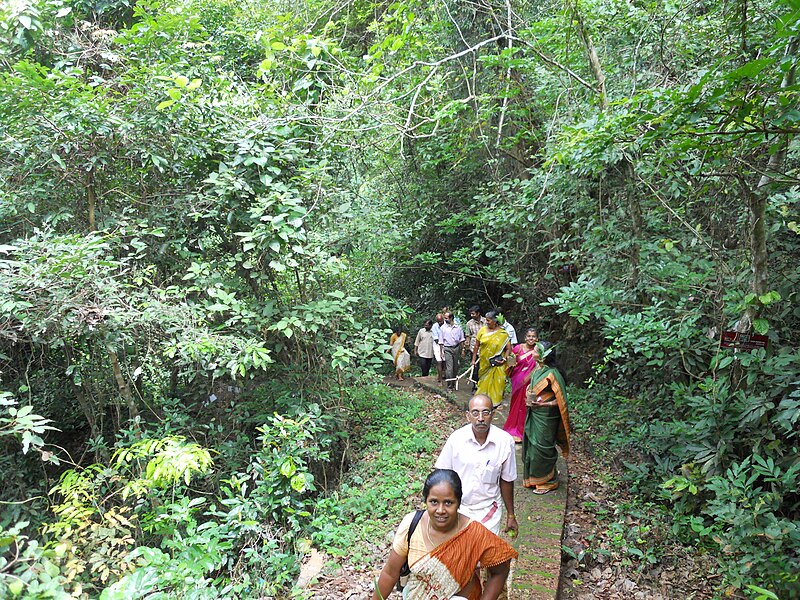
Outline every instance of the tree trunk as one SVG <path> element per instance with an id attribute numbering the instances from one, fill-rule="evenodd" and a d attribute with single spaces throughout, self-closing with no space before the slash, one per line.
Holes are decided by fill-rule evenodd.
<path id="1" fill-rule="evenodd" d="M 751 276 L 750 291 L 758 297 L 769 292 L 768 271 L 768 256 L 766 240 L 766 210 L 769 187 L 784 161 L 789 142 L 789 135 L 775 135 L 770 141 L 771 146 L 777 144 L 776 150 L 770 157 L 765 170 L 754 190 L 750 191 L 745 189 L 750 216 L 749 220 L 750 226 Z M 753 323 L 762 311 L 762 305 L 757 300 L 749 304 L 734 327 L 735 332 L 748 333 L 752 330 Z M 785 89 L 794 85 L 795 75 L 795 68 L 794 65 L 784 73 L 780 88 Z M 797 52 L 800 38 L 794 38 L 787 46 L 784 56 L 792 56 Z"/>
<path id="2" fill-rule="evenodd" d="M 138 410 L 136 407 L 130 387 L 123 375 L 117 355 L 113 350 L 107 349 L 108 356 L 111 362 L 113 373 L 121 395 L 127 405 L 129 412 L 129 418 L 134 419 L 138 414 Z"/>
<path id="3" fill-rule="evenodd" d="M 742 54 L 742 61 L 747 61 L 748 45 L 747 39 L 748 31 L 748 0 L 741 0 L 741 4 L 740 8 L 741 12 L 740 17 L 740 47 Z"/>
<path id="4" fill-rule="evenodd" d="M 512 67 L 508 66 L 505 75 L 506 86 L 502 101 L 495 145 L 498 149 L 500 146 L 505 118 L 509 102 L 509 93 L 512 75 Z M 505 40 L 506 45 L 506 49 L 511 50 L 513 46 L 512 11 L 510 0 L 506 0 L 507 16 L 507 27 L 506 32 L 507 36 Z"/>
<path id="5" fill-rule="evenodd" d="M 579 10 L 577 0 L 572 0 L 570 7 L 577 26 L 577 32 L 583 44 L 592 73 L 596 82 L 601 111 L 606 112 L 608 108 L 608 101 L 605 84 L 605 78 L 599 58 L 590 35 L 585 25 L 582 15 Z"/>
<path id="6" fill-rule="evenodd" d="M 641 206 L 634 185 L 634 166 L 630 158 L 625 156 L 620 166 L 626 197 L 626 205 L 630 219 L 631 231 L 630 259 L 631 271 L 628 286 L 632 289 L 638 285 L 640 264 L 640 249 L 639 242 L 643 227 L 643 220 Z M 576 0 L 572 0 L 569 6 L 576 24 L 578 35 L 584 47 L 590 69 L 595 80 L 601 112 L 607 113 L 609 106 L 605 83 L 605 77 L 599 57 L 593 43 L 592 38 L 586 26 Z"/>
<path id="7" fill-rule="evenodd" d="M 79 385 L 72 382 L 73 391 L 90 428 L 90 433 L 92 438 L 96 439 L 100 437 L 101 433 L 100 429 L 98 428 L 93 408 L 82 385 Z"/>
<path id="8" fill-rule="evenodd" d="M 639 241 L 641 237 L 643 226 L 643 219 L 641 207 L 636 192 L 634 185 L 634 167 L 632 162 L 626 156 L 621 167 L 623 176 L 627 207 L 631 221 L 631 235 L 630 258 L 631 270 L 629 283 L 629 287 L 633 289 L 637 287 L 639 282 L 640 266 L 640 248 Z"/>
<path id="9" fill-rule="evenodd" d="M 96 203 L 96 193 L 94 181 L 93 171 L 90 170 L 87 177 L 87 183 L 86 187 L 87 191 L 87 206 L 89 229 L 91 231 L 96 231 L 96 219 L 95 215 Z"/>
<path id="10" fill-rule="evenodd" d="M 98 423 L 98 415 L 101 413 L 94 407 L 94 402 L 85 380 L 81 379 L 81 383 L 76 383 L 74 377 L 68 376 L 75 397 L 85 417 L 87 423 L 90 429 L 90 435 L 92 439 L 97 440 L 102 436 L 102 425 Z M 64 352 L 67 362 L 67 368 L 74 365 L 72 348 L 68 345 L 64 345 Z"/>

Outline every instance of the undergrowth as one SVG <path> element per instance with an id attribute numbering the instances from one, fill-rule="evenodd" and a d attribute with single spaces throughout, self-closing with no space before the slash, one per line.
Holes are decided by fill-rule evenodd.
<path id="1" fill-rule="evenodd" d="M 52 518 L 41 531 L 26 529 L 27 523 L 9 524 L 0 519 L 0 550 L 12 550 L 19 558 L 11 562 L 0 552 L 0 596 L 28 600 L 43 598 L 97 597 L 103 600 L 160 599 L 202 599 L 304 596 L 301 590 L 291 590 L 304 556 L 314 544 L 334 557 L 348 555 L 348 562 L 368 568 L 385 534 L 385 523 L 395 521 L 412 506 L 420 490 L 419 458 L 435 450 L 434 433 L 422 422 L 424 401 L 378 384 L 344 389 L 341 395 L 285 393 L 266 387 L 255 391 L 248 400 L 230 404 L 244 425 L 235 438 L 216 439 L 209 428 L 205 447 L 181 435 L 166 435 L 156 427 L 139 431 L 137 438 L 119 437 L 110 461 L 66 470 L 52 490 Z M 16 408 L 11 404 L 10 433 L 29 437 L 34 447 L 42 441 L 34 435 L 47 422 Z M 219 415 L 232 425 L 237 416 L 223 408 L 217 416 L 209 407 L 204 415 L 212 424 Z M 338 488 L 324 477 L 341 473 Z"/>
<path id="2" fill-rule="evenodd" d="M 373 387 L 368 392 L 356 391 L 352 399 L 357 412 L 365 417 L 351 432 L 353 443 L 351 459 L 354 464 L 343 479 L 337 491 L 317 502 L 312 527 L 316 530 L 312 536 L 313 541 L 333 556 L 349 556 L 351 564 L 361 564 L 367 568 L 368 558 L 374 554 L 374 546 L 385 538 L 385 523 L 399 521 L 400 516 L 412 509 L 421 489 L 420 460 L 422 456 L 431 454 L 436 447 L 435 435 L 430 428 L 422 425 L 424 401 L 414 396 L 382 387 Z"/>
<path id="3" fill-rule="evenodd" d="M 690 554 L 710 554 L 715 558 L 721 579 L 717 592 L 724 597 L 792 600 L 800 597 L 800 582 L 796 571 L 787 566 L 799 564 L 800 530 L 791 505 L 796 493 L 800 464 L 790 450 L 784 460 L 774 460 L 756 453 L 712 470 L 681 454 L 685 446 L 694 442 L 691 431 L 693 420 L 681 421 L 678 414 L 666 419 L 648 399 L 623 396 L 611 389 L 572 390 L 570 398 L 572 424 L 588 450 L 598 461 L 616 500 L 606 503 L 584 502 L 584 506 L 596 515 L 602 529 L 589 537 L 590 547 L 577 560 L 624 565 L 643 571 L 656 565 L 665 567 L 674 562 L 676 550 Z"/>

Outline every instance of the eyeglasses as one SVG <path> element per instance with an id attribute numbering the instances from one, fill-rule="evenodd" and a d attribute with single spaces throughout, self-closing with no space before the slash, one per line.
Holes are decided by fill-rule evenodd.
<path id="1" fill-rule="evenodd" d="M 494 409 L 488 410 L 489 409 L 485 409 L 483 410 L 472 410 L 468 411 L 471 416 L 476 418 L 480 416 L 484 416 L 482 417 L 487 418 L 494 412 Z"/>

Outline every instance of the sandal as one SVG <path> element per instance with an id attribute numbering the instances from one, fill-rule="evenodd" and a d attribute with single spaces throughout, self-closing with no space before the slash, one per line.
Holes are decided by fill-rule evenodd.
<path id="1" fill-rule="evenodd" d="M 553 491 L 551 489 L 543 488 L 537 488 L 533 490 L 533 493 L 539 495 L 543 495 L 547 494 L 551 491 Z"/>

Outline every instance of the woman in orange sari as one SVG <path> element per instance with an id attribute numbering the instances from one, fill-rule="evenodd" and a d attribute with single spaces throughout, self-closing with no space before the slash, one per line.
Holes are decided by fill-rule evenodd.
<path id="1" fill-rule="evenodd" d="M 447 469 L 437 469 L 428 476 L 422 489 L 427 509 L 418 518 L 409 537 L 409 531 L 416 515 L 412 512 L 405 516 L 396 532 L 388 560 L 381 572 L 372 600 L 387 600 L 399 579 L 402 568 L 406 562 L 411 570 L 401 596 L 405 600 L 427 600 L 432 598 L 457 600 L 497 600 L 510 571 L 510 561 L 518 555 L 510 545 L 479 523 L 458 512 L 462 495 L 461 482 L 457 472 Z M 488 578 L 484 589 L 475 571 L 478 564 L 488 569 Z"/>

